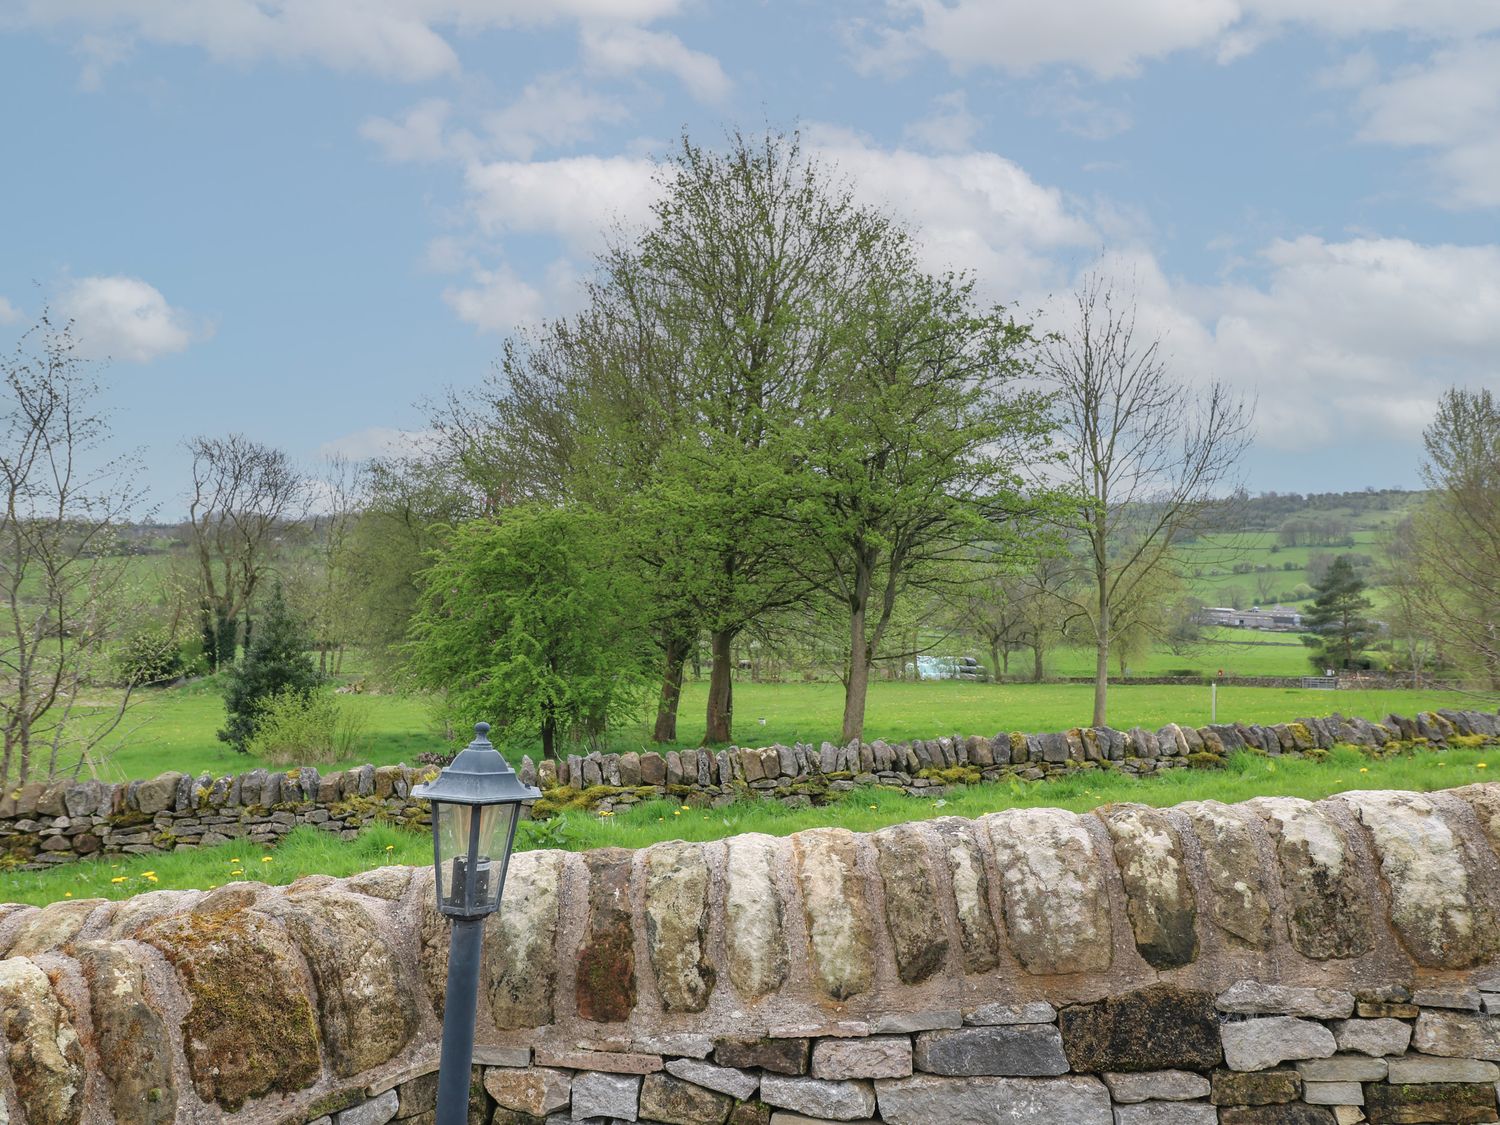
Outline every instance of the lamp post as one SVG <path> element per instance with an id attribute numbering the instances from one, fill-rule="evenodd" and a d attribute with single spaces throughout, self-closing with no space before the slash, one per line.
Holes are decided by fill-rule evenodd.
<path id="1" fill-rule="evenodd" d="M 523 785 L 505 760 L 487 739 L 489 724 L 476 723 L 476 737 L 434 781 L 413 787 L 412 796 L 431 801 L 437 906 L 452 922 L 435 1125 L 467 1125 L 477 1001 L 479 967 L 484 919 L 499 907 L 521 802 L 540 798 L 539 790 Z"/>

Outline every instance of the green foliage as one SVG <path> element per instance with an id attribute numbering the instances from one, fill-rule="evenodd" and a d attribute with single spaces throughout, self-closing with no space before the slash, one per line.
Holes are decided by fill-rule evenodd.
<path id="1" fill-rule="evenodd" d="M 246 751 L 265 762 L 276 765 L 324 764 L 352 757 L 364 743 L 363 737 L 367 721 L 365 713 L 353 710 L 331 694 L 288 687 L 266 699 L 259 711 L 253 732 L 245 744 Z"/>
<path id="2" fill-rule="evenodd" d="M 1315 650 L 1310 658 L 1314 666 L 1345 670 L 1370 666 L 1363 657 L 1363 652 L 1377 636 L 1377 628 L 1364 614 L 1373 604 L 1364 595 L 1365 585 L 1347 556 L 1339 555 L 1330 565 L 1317 586 L 1314 604 L 1303 616 L 1304 624 L 1311 634 L 1305 641 Z"/>
<path id="3" fill-rule="evenodd" d="M 145 686 L 169 682 L 184 673 L 183 652 L 177 640 L 169 630 L 162 628 L 146 628 L 131 634 L 115 653 L 116 673 L 120 681 L 131 686 Z"/>
<path id="4" fill-rule="evenodd" d="M 458 730 L 484 719 L 508 738 L 540 738 L 546 755 L 562 754 L 562 739 L 598 744 L 611 723 L 640 712 L 651 671 L 639 623 L 642 619 L 638 587 L 630 571 L 611 556 L 605 522 L 585 508 L 532 505 L 507 509 L 496 519 L 474 521 L 458 528 L 427 573 L 409 651 L 409 670 L 420 685 L 446 693 L 449 712 Z"/>
<path id="5" fill-rule="evenodd" d="M 224 687 L 227 723 L 218 736 L 243 752 L 256 731 L 262 712 L 272 699 L 291 692 L 309 696 L 322 681 L 307 651 L 309 644 L 303 626 L 289 611 L 278 583 L 259 620 L 252 642 L 243 659 L 229 671 Z"/>

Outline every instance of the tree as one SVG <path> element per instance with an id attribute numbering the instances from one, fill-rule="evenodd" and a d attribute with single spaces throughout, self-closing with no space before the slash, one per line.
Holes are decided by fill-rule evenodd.
<path id="1" fill-rule="evenodd" d="M 970 281 L 949 276 L 933 277 L 918 270 L 905 235 L 891 232 L 863 252 L 869 264 L 842 304 L 842 329 L 819 406 L 797 421 L 788 437 L 796 466 L 803 470 L 800 494 L 788 505 L 789 531 L 806 543 L 793 559 L 810 582 L 847 614 L 848 641 L 842 738 L 846 743 L 862 737 L 870 670 L 901 597 L 924 590 L 956 596 L 968 575 L 958 569 L 979 550 L 1012 561 L 1023 555 L 1021 528 L 1054 501 L 1048 490 L 1024 491 L 1020 466 L 1046 460 L 1050 425 L 1043 397 L 1014 387 L 1027 368 L 1030 330 L 1000 313 L 976 309 Z"/>
<path id="2" fill-rule="evenodd" d="M 1313 604 L 1303 615 L 1303 622 L 1309 634 L 1303 641 L 1316 649 L 1310 658 L 1315 667 L 1345 670 L 1362 667 L 1361 655 L 1379 631 L 1363 614 L 1374 604 L 1364 596 L 1365 585 L 1347 556 L 1341 555 L 1334 559 L 1321 581 L 1314 587 L 1316 595 Z"/>
<path id="3" fill-rule="evenodd" d="M 1413 515 L 1411 535 L 1415 548 L 1403 562 L 1415 610 L 1427 623 L 1429 634 L 1458 666 L 1500 690 L 1500 400 L 1488 389 L 1452 388 L 1442 396 L 1434 419 L 1423 435 L 1427 458 L 1421 472 L 1431 492 Z"/>
<path id="4" fill-rule="evenodd" d="M 1144 606 L 1164 573 L 1178 574 L 1183 565 L 1181 544 L 1208 529 L 1234 487 L 1234 468 L 1248 441 L 1252 410 L 1222 383 L 1210 383 L 1199 393 L 1171 379 L 1159 340 L 1138 335 L 1134 302 L 1097 274 L 1086 278 L 1074 298 L 1074 319 L 1044 347 L 1041 368 L 1055 394 L 1066 459 L 1066 480 L 1085 502 L 1084 517 L 1068 527 L 1079 540 L 1077 588 L 1088 596 L 1068 595 L 1070 613 L 1087 622 L 1096 653 L 1093 726 L 1107 723 L 1109 648 L 1122 631 L 1144 620 Z"/>
<path id="5" fill-rule="evenodd" d="M 192 493 L 188 505 L 198 569 L 201 621 L 205 655 L 212 671 L 232 661 L 241 638 L 240 617 L 250 609 L 256 591 L 268 570 L 279 539 L 304 513 L 308 495 L 306 482 L 284 452 L 234 433 L 226 438 L 195 437 L 187 443 L 192 457 Z M 247 635 L 251 626 L 247 618 L 243 627 Z"/>
<path id="6" fill-rule="evenodd" d="M 512 738 L 539 737 L 545 755 L 561 756 L 564 738 L 598 744 L 610 722 L 638 714 L 649 682 L 649 651 L 640 627 L 637 593 L 631 574 L 611 555 L 607 525 L 595 514 L 580 507 L 525 505 L 505 509 L 494 518 L 471 521 L 457 527 L 426 574 L 409 650 L 409 667 L 419 686 L 446 692 L 450 711 L 461 729 L 485 719 Z"/>
<path id="7" fill-rule="evenodd" d="M 219 739 L 232 743 L 242 753 L 255 733 L 262 714 L 273 699 L 283 698 L 289 693 L 308 696 L 324 681 L 309 656 L 310 641 L 304 627 L 287 606 L 280 583 L 276 583 L 243 659 L 232 667 L 224 687 L 227 718 L 226 727 L 218 732 Z"/>
<path id="8" fill-rule="evenodd" d="M 79 714 L 78 705 L 92 674 L 105 665 L 105 647 L 128 616 L 127 596 L 122 586 L 124 559 L 118 552 L 117 530 L 144 499 L 134 482 L 139 463 L 133 454 L 110 459 L 102 452 L 110 437 L 108 421 L 95 405 L 100 390 L 77 355 L 70 326 L 55 327 L 44 313 L 0 368 L 0 392 L 4 399 L 4 431 L 0 443 L 0 597 L 5 609 L 0 635 L 0 730 L 3 734 L 0 781 L 6 789 L 96 767 L 96 750 L 122 720 L 135 684 L 127 682 L 119 702 L 96 717 Z"/>

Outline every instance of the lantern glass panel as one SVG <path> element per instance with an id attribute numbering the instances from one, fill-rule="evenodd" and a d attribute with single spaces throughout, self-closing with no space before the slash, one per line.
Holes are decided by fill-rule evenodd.
<path id="1" fill-rule="evenodd" d="M 497 909 L 518 805 L 512 802 L 480 806 L 434 801 L 440 903 L 461 911 L 485 912 Z"/>

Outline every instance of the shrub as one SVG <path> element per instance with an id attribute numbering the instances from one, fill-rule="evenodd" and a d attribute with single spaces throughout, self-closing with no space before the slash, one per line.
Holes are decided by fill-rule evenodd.
<path id="1" fill-rule="evenodd" d="M 317 764 L 338 761 L 351 757 L 364 738 L 365 717 L 333 696 L 322 693 L 308 693 L 296 688 L 287 688 L 268 699 L 259 711 L 254 732 L 245 744 L 248 752 L 274 765 Z"/>
<path id="2" fill-rule="evenodd" d="M 127 638 L 115 656 L 116 671 L 121 681 L 135 687 L 164 683 L 175 679 L 184 672 L 182 654 L 176 639 L 168 629 L 153 628 L 139 631 Z"/>
<path id="3" fill-rule="evenodd" d="M 218 736 L 243 751 L 257 731 L 262 712 L 270 700 L 291 690 L 309 697 L 323 680 L 307 652 L 308 644 L 302 625 L 289 611 L 278 584 L 274 590 L 262 618 L 258 620 L 253 640 L 243 659 L 231 669 L 225 687 L 227 725 Z"/>

